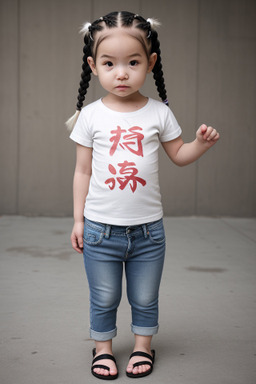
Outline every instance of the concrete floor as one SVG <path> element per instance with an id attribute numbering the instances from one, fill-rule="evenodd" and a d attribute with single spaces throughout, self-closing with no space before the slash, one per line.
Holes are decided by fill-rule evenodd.
<path id="1" fill-rule="evenodd" d="M 167 254 L 160 296 L 160 329 L 152 344 L 156 351 L 154 373 L 141 381 L 148 383 L 172 384 L 256 384 L 256 219 L 208 218 L 166 218 Z M 69 243 L 69 234 L 72 227 L 72 219 L 10 217 L 0 217 L 0 303 L 1 359 L 0 384 L 36 384 L 95 383 L 100 382 L 90 374 L 92 342 L 88 337 L 88 291 L 82 257 L 73 251 Z M 125 375 L 125 369 L 132 346 L 133 338 L 130 332 L 130 310 L 124 295 L 118 314 L 118 336 L 114 341 L 114 350 L 118 363 L 120 375 L 116 382 L 122 383 L 131 382 Z"/>

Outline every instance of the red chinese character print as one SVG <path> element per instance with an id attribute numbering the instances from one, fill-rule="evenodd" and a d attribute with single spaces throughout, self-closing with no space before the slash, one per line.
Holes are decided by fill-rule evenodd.
<path id="1" fill-rule="evenodd" d="M 105 181 L 105 184 L 109 184 L 110 191 L 111 189 L 112 191 L 115 187 L 116 182 L 114 177 L 110 178 Z M 116 170 L 110 163 L 108 167 L 108 168 L 110 172 L 112 175 L 116 175 Z"/>
<path id="2" fill-rule="evenodd" d="M 110 155 L 112 156 L 115 152 L 120 141 L 122 133 L 125 133 L 126 131 L 127 130 L 122 130 L 121 127 L 118 126 L 116 130 L 111 131 L 111 133 L 115 135 L 110 138 L 110 142 L 113 142 L 113 144 L 110 150 Z"/>
<path id="3" fill-rule="evenodd" d="M 137 188 L 137 184 L 139 183 L 143 186 L 147 185 L 145 180 L 141 178 L 136 176 L 138 172 L 137 168 L 135 168 L 136 164 L 133 162 L 124 161 L 123 163 L 117 163 L 120 168 L 119 174 L 125 176 L 123 177 L 114 177 L 110 178 L 105 181 L 105 184 L 109 184 L 109 188 L 112 190 L 115 188 L 116 184 L 116 179 L 119 184 L 119 188 L 120 190 L 124 190 L 127 185 L 129 185 L 133 193 L 135 192 Z M 115 176 L 117 173 L 115 167 L 110 164 L 109 164 L 108 168 L 111 174 Z"/>
<path id="4" fill-rule="evenodd" d="M 127 148 L 128 150 L 138 156 L 142 156 L 143 158 L 143 150 L 142 141 L 144 137 L 144 135 L 138 131 L 142 131 L 142 128 L 136 126 L 128 129 L 129 134 L 124 135 L 122 140 L 122 135 L 123 133 L 127 133 L 127 131 L 118 126 L 116 130 L 112 130 L 110 133 L 114 135 L 110 138 L 110 142 L 114 142 L 110 150 L 110 155 L 113 156 L 118 146 L 118 145 L 123 149 Z"/>
<path id="5" fill-rule="evenodd" d="M 119 188 L 122 190 L 129 184 L 132 191 L 134 193 L 137 187 L 137 182 L 141 183 L 143 187 L 144 186 L 146 185 L 146 181 L 140 177 L 136 177 L 137 173 L 138 175 L 138 170 L 133 166 L 136 166 L 136 164 L 132 162 L 124 161 L 124 163 L 120 163 L 117 165 L 121 168 L 120 170 L 120 174 L 123 175 L 127 175 L 124 177 L 117 177 L 117 179 L 120 185 Z"/>

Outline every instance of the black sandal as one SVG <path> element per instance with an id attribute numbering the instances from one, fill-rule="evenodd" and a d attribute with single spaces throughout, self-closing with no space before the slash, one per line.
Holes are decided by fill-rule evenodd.
<path id="1" fill-rule="evenodd" d="M 133 372 L 127 372 L 126 370 L 126 375 L 131 378 L 139 378 L 144 377 L 152 373 L 153 369 L 153 366 L 155 358 L 155 350 L 151 350 L 152 356 L 144 352 L 142 352 L 138 351 L 131 354 L 129 359 L 130 359 L 135 356 L 141 356 L 149 359 L 152 361 L 141 361 L 133 364 L 133 368 L 143 365 L 149 365 L 150 367 L 150 369 L 145 372 L 136 374 L 131 373 Z"/>
<path id="2" fill-rule="evenodd" d="M 110 374 L 107 376 L 99 374 L 98 374 L 95 372 L 94 371 L 95 368 L 101 368 L 110 371 L 110 368 L 107 366 L 98 364 L 96 365 L 92 365 L 96 362 L 100 360 L 107 359 L 114 361 L 116 365 L 116 362 L 115 357 L 109 354 L 103 354 L 96 357 L 95 358 L 96 352 L 96 348 L 94 348 L 92 352 L 93 354 L 93 359 L 91 369 L 92 375 L 100 379 L 107 380 L 113 380 L 117 378 L 118 377 L 118 373 L 115 375 L 110 375 Z"/>

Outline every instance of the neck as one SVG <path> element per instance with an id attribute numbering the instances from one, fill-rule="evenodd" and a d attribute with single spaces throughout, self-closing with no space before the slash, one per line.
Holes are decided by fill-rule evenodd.
<path id="1" fill-rule="evenodd" d="M 148 100 L 149 99 L 138 92 L 137 93 L 126 97 L 118 97 L 110 93 L 103 98 L 102 101 L 104 105 L 113 110 L 120 112 L 132 112 L 138 110 L 142 108 L 147 104 Z"/>

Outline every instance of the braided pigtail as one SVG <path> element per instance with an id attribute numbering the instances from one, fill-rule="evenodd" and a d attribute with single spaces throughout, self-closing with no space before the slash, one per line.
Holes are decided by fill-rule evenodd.
<path id="1" fill-rule="evenodd" d="M 91 79 L 91 69 L 87 61 L 87 57 L 91 56 L 91 51 L 88 40 L 88 36 L 85 36 L 84 39 L 85 44 L 83 50 L 84 55 L 83 58 L 82 72 L 81 75 L 80 87 L 78 91 L 79 93 L 77 99 L 78 99 L 77 106 L 77 110 L 81 111 L 84 102 L 86 93 L 89 86 L 89 83 Z"/>
<path id="2" fill-rule="evenodd" d="M 91 56 L 91 40 L 90 35 L 86 33 L 84 37 L 83 60 L 81 77 L 80 86 L 78 90 L 78 95 L 77 99 L 78 101 L 76 105 L 76 110 L 75 114 L 66 121 L 66 125 L 69 131 L 73 131 L 72 130 L 78 118 L 84 102 L 86 93 L 89 86 L 89 83 L 91 79 L 91 69 L 87 61 L 87 57 Z"/>
<path id="3" fill-rule="evenodd" d="M 152 71 L 155 82 L 159 95 L 163 102 L 167 105 L 169 105 L 168 101 L 167 96 L 163 74 L 162 67 L 161 52 L 160 47 L 160 43 L 158 39 L 158 35 L 156 31 L 152 29 L 151 33 L 151 37 L 150 35 L 152 47 L 151 48 L 151 53 L 155 52 L 157 55 L 157 59 L 154 67 Z"/>
<path id="4" fill-rule="evenodd" d="M 158 39 L 158 34 L 155 28 L 159 27 L 160 23 L 155 19 L 149 18 L 146 20 L 142 17 L 138 15 L 133 15 L 134 19 L 139 23 L 135 26 L 138 28 L 145 31 L 147 39 L 151 46 L 151 53 L 157 53 L 157 59 L 154 67 L 152 71 L 156 86 L 160 97 L 165 104 L 168 105 L 167 94 L 163 75 L 162 66 L 160 43 Z"/>

